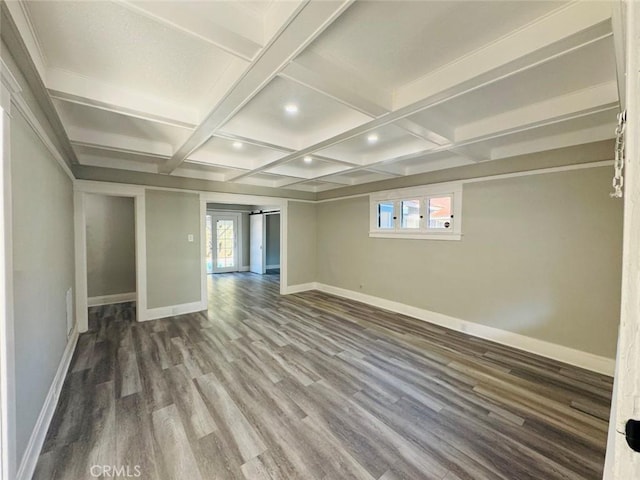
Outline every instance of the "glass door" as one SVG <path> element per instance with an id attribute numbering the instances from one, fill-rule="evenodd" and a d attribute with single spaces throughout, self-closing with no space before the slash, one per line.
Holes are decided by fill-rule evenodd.
<path id="1" fill-rule="evenodd" d="M 207 215 L 206 228 L 207 226 L 207 273 L 220 273 L 238 271 L 238 253 L 237 249 L 238 239 L 238 220 L 236 216 L 211 213 Z"/>

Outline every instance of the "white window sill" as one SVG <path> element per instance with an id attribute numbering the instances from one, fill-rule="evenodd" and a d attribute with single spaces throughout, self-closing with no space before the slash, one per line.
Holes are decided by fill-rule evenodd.
<path id="1" fill-rule="evenodd" d="M 370 238 L 380 238 L 403 239 L 439 240 L 461 240 L 462 235 L 455 233 L 413 233 L 372 231 L 368 233 Z"/>

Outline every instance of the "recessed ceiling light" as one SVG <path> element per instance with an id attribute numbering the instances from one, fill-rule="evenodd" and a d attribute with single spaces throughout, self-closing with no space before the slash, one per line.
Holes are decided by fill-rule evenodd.
<path id="1" fill-rule="evenodd" d="M 374 133 L 369 135 L 368 134 L 367 141 L 370 143 L 375 143 L 377 142 L 379 138 L 377 134 Z"/>
<path id="2" fill-rule="evenodd" d="M 235 141 L 237 142 L 233 142 L 233 144 L 232 144 L 234 148 L 238 149 L 242 148 L 243 144 L 241 142 Z"/>
<path id="3" fill-rule="evenodd" d="M 311 156 L 305 156 L 303 159 L 305 163 L 310 164 L 313 160 Z"/>
<path id="4" fill-rule="evenodd" d="M 290 114 L 294 114 L 298 113 L 298 106 L 295 104 L 291 103 L 286 105 L 285 106 L 284 108 L 286 112 Z"/>

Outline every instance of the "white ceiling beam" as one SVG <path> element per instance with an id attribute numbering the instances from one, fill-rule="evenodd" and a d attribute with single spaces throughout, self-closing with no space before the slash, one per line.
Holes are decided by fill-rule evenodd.
<path id="1" fill-rule="evenodd" d="M 316 180 L 329 181 L 332 183 L 348 185 L 353 185 L 354 183 L 352 180 L 336 178 L 332 176 L 348 172 L 361 171 L 370 172 L 373 174 L 381 174 L 390 177 L 398 177 L 403 176 L 406 174 L 395 171 L 389 171 L 375 166 L 371 167 L 367 166 L 355 166 L 355 167 L 332 173 L 326 173 L 306 178 L 300 178 L 299 180 L 285 179 L 278 183 L 278 187 L 290 186 Z M 327 180 L 328 177 L 332 180 Z"/>
<path id="2" fill-rule="evenodd" d="M 519 65 L 525 66 L 531 63 L 530 55 L 541 54 L 540 61 L 553 57 L 557 52 L 556 44 L 561 47 L 561 51 L 566 50 L 573 44 L 578 44 L 611 32 L 610 20 L 612 13 L 611 2 L 578 2 L 570 2 L 567 6 L 523 27 L 480 49 L 399 88 L 394 94 L 394 107 L 400 108 L 410 105 L 421 99 L 439 94 L 451 94 L 451 87 L 463 85 L 483 75 L 499 76 L 502 69 L 507 75 Z"/>
<path id="3" fill-rule="evenodd" d="M 276 183 L 277 188 L 283 188 L 287 187 L 298 186 L 308 184 L 317 181 L 315 178 L 311 179 L 298 179 L 286 178 L 281 180 Z M 355 183 L 350 179 L 343 178 L 341 179 L 334 179 L 328 180 L 321 180 L 339 186 L 350 186 Z M 325 176 L 329 177 L 333 174 Z"/>
<path id="4" fill-rule="evenodd" d="M 202 100 L 198 112 L 198 120 L 195 124 L 199 124 L 219 102 L 221 102 L 229 91 L 245 73 L 250 63 L 235 57 L 227 67 L 215 80 L 210 89 Z"/>
<path id="5" fill-rule="evenodd" d="M 247 103 L 282 70 L 285 66 L 301 52 L 350 6 L 353 0 L 344 0 L 340 1 L 312 1 L 304 5 L 270 45 L 264 48 L 260 56 L 255 59 L 244 75 L 208 115 L 191 136 L 176 152 L 173 156 L 161 169 L 162 173 L 171 173 L 197 148 Z"/>
<path id="6" fill-rule="evenodd" d="M 497 116 L 492 120 L 488 118 L 487 123 L 493 127 L 493 131 L 489 132 L 484 127 L 484 120 L 471 124 L 475 129 L 469 129 L 468 136 L 456 143 L 374 162 L 347 170 L 343 173 L 375 168 L 385 164 L 392 165 L 401 161 L 424 157 L 448 151 L 459 151 L 461 165 L 476 161 L 468 153 L 473 157 L 478 146 L 485 149 L 481 143 L 513 134 L 562 123 L 572 119 L 578 119 L 602 112 L 611 111 L 613 116 L 618 107 L 615 82 L 612 82 L 511 111 Z M 541 140 L 526 144 L 511 151 L 508 146 L 490 150 L 489 155 L 481 155 L 486 161 L 518 154 L 513 152 L 524 151 L 525 147 L 531 149 L 533 145 L 546 150 L 612 138 L 613 129 L 607 125 L 552 136 L 553 140 L 546 144 Z M 322 180 L 329 175 L 321 175 L 310 179 Z M 546 116 L 541 116 L 541 112 L 546 112 Z M 475 136 L 471 136 L 471 132 L 475 132 Z M 408 170 L 405 174 L 412 174 Z"/>
<path id="7" fill-rule="evenodd" d="M 329 97 L 353 109 L 370 116 L 377 117 L 388 113 L 392 107 L 392 93 L 381 89 L 363 79 L 357 77 L 356 73 L 312 52 L 305 52 L 302 56 L 286 66 L 280 75 L 286 78 Z"/>
<path id="8" fill-rule="evenodd" d="M 625 84 L 626 76 L 625 72 L 626 46 L 626 40 L 624 16 L 622 10 L 624 4 L 621 1 L 617 2 L 613 2 L 612 9 L 612 28 L 616 62 L 616 68 L 618 91 L 621 105 L 626 105 L 626 91 Z"/>
<path id="9" fill-rule="evenodd" d="M 423 125 L 411 120 L 407 118 L 401 118 L 394 124 L 418 138 L 428 141 L 437 145 L 446 145 L 452 143 L 452 136 L 447 135 L 447 136 L 442 135 L 439 131 L 432 129 L 430 125 L 428 129 Z"/>
<path id="10" fill-rule="evenodd" d="M 391 92 L 379 88 L 364 79 L 358 77 L 357 73 L 317 54 L 312 52 L 305 52 L 304 55 L 292 62 L 282 71 L 281 76 L 327 96 L 353 109 L 372 117 L 380 117 L 389 113 L 392 109 L 392 97 Z M 414 136 L 439 145 L 451 143 L 450 139 L 405 118 L 395 124 Z"/>
<path id="11" fill-rule="evenodd" d="M 282 152 L 289 153 L 293 152 L 294 150 L 289 148 L 258 140 L 246 137 L 239 135 L 226 133 L 221 131 L 217 131 L 212 137 L 216 137 L 232 141 L 239 141 L 239 142 L 259 147 Z"/>
<path id="12" fill-rule="evenodd" d="M 239 142 L 289 154 L 293 153 L 297 150 L 282 146 L 234 134 L 229 134 L 218 130 L 212 137 L 216 137 Z M 348 161 L 340 159 L 336 159 L 319 155 L 313 155 L 314 159 L 326 161 L 349 166 L 360 165 L 353 161 Z"/>
<path id="13" fill-rule="evenodd" d="M 506 112 L 458 127 L 455 132 L 456 143 L 464 143 L 469 140 L 479 141 L 481 139 L 490 138 L 497 132 L 502 136 L 515 131 L 520 131 L 524 128 L 529 129 L 547 123 L 551 120 L 556 123 L 566 118 L 580 116 L 597 111 L 615 108 L 619 105 L 616 82 L 608 82 L 565 95 L 553 98 Z"/>
<path id="14" fill-rule="evenodd" d="M 286 1 L 272 1 L 268 7 L 264 15 L 264 39 L 272 39 L 279 35 L 279 34 L 296 12 L 306 4 L 308 0 L 290 0 Z"/>
<path id="15" fill-rule="evenodd" d="M 397 177 L 404 176 L 404 174 L 395 170 L 387 170 L 378 166 L 375 166 L 371 167 L 367 166 L 364 170 L 369 172 L 382 174 L 387 175 L 393 177 Z"/>
<path id="16" fill-rule="evenodd" d="M 288 164 L 290 165 L 281 165 L 272 170 L 265 172 L 274 174 L 300 178 L 305 179 L 312 179 L 321 176 L 335 174 L 349 169 L 351 167 L 346 167 L 343 165 L 329 164 L 321 165 L 318 167 L 311 164 L 309 168 Z"/>
<path id="17" fill-rule="evenodd" d="M 189 9 L 173 2 L 133 2 L 125 0 L 118 0 L 118 3 L 124 6 L 133 12 L 151 19 L 173 29 L 194 37 L 213 45 L 230 54 L 248 61 L 252 59 L 259 53 L 264 41 L 264 25 L 262 19 L 248 15 L 242 17 L 245 24 L 234 25 L 235 29 L 230 27 L 227 22 L 223 23 L 216 22 L 217 17 L 227 20 L 237 18 L 237 13 L 220 11 L 214 18 L 196 16 L 192 15 Z M 233 2 L 217 2 L 216 9 L 234 9 Z M 242 34 L 237 30 L 243 29 Z"/>
<path id="18" fill-rule="evenodd" d="M 26 2 L 22 0 L 14 0 L 10 1 L 6 1 L 5 4 L 10 13 L 31 57 L 38 73 L 44 83 L 46 80 L 47 61 L 34 27 L 32 23 Z"/>
<path id="19" fill-rule="evenodd" d="M 301 156 L 309 155 L 337 144 L 443 103 L 560 57 L 611 35 L 611 7 L 603 3 L 585 2 L 574 2 L 568 6 L 524 27 L 508 36 L 481 49 L 434 73 L 434 85 L 427 85 L 424 80 L 409 86 L 414 90 L 412 98 L 420 91 L 420 100 L 400 108 L 360 126 L 308 147 L 274 162 L 230 179 L 238 180 Z M 401 104 L 409 98 L 407 94 L 400 91 L 396 93 L 396 102 Z M 447 150 L 446 146 L 432 148 L 432 153 Z"/>
<path id="20" fill-rule="evenodd" d="M 117 87 L 101 81 L 56 68 L 49 68 L 47 72 L 47 87 L 51 97 L 68 102 L 87 106 L 128 116 L 179 127 L 193 129 L 198 121 L 197 111 L 178 104 L 168 102 L 162 99 L 148 96 L 141 92 L 133 91 Z"/>

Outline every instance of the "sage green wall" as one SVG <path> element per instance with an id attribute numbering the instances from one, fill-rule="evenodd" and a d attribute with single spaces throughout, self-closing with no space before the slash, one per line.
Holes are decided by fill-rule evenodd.
<path id="1" fill-rule="evenodd" d="M 149 308 L 172 306 L 200 301 L 201 297 L 200 202 L 198 194 L 147 189 L 145 195 L 147 265 L 147 304 Z M 194 235 L 194 242 L 188 242 L 188 234 Z"/>
<path id="2" fill-rule="evenodd" d="M 20 463 L 67 344 L 66 293 L 74 284 L 74 251 L 73 184 L 20 113 L 14 108 L 10 125 L 11 163 L 12 220 L 15 354 L 17 461 Z"/>
<path id="3" fill-rule="evenodd" d="M 266 227 L 266 265 L 269 266 L 280 265 L 280 214 L 265 215 Z"/>
<path id="4" fill-rule="evenodd" d="M 289 201 L 287 212 L 287 286 L 302 284 L 316 281 L 316 255 L 318 238 L 316 234 L 317 214 L 317 204 Z"/>
<path id="5" fill-rule="evenodd" d="M 615 357 L 621 284 L 622 202 L 609 198 L 611 168 L 603 167 L 465 184 L 463 190 L 463 237 L 461 241 L 440 241 L 368 238 L 369 202 L 366 196 L 317 204 L 317 282 L 368 294 L 611 358 Z M 311 281 L 309 275 L 302 280 Z"/>
<path id="6" fill-rule="evenodd" d="M 87 194 L 85 201 L 86 223 L 88 296 L 92 297 L 135 292 L 136 288 L 135 234 L 135 220 L 134 199 L 129 197 L 122 197 Z"/>

